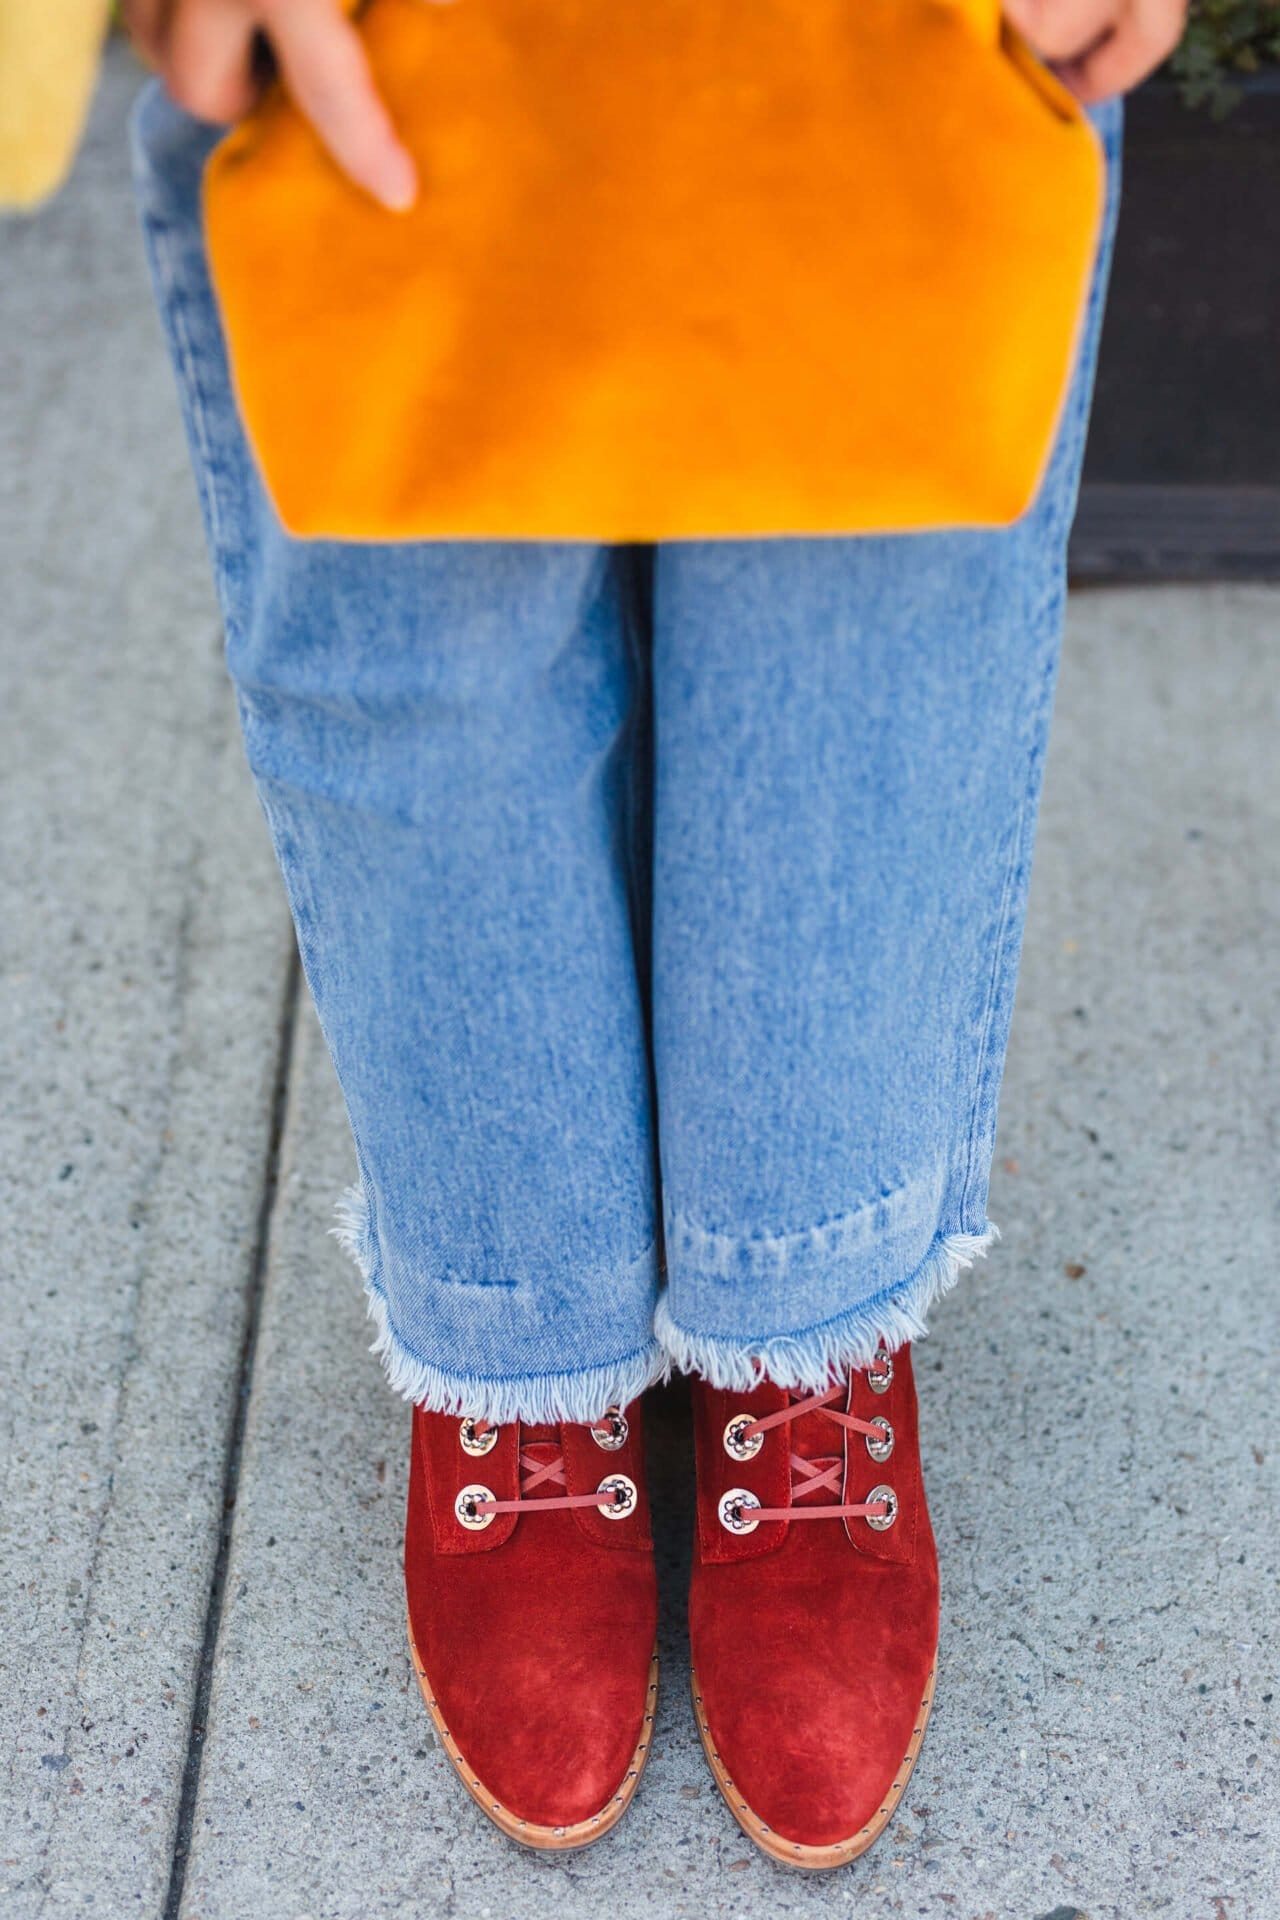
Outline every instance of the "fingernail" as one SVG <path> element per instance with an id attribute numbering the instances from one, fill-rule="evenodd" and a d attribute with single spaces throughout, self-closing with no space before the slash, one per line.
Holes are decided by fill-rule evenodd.
<path id="1" fill-rule="evenodd" d="M 375 191 L 382 204 L 391 211 L 404 212 L 412 208 L 417 196 L 417 175 L 413 162 L 406 152 L 400 151 L 390 156 L 381 170 L 379 183 Z"/>

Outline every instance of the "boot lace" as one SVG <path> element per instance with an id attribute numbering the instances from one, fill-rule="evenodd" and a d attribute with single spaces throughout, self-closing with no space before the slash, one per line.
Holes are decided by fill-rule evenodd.
<path id="1" fill-rule="evenodd" d="M 839 1495 L 846 1465 L 842 1456 L 824 1466 L 794 1451 L 790 1453 L 792 1505 L 784 1508 L 767 1508 L 757 1504 L 754 1496 L 734 1488 L 721 1502 L 721 1521 L 731 1532 L 748 1532 L 763 1521 L 788 1522 L 794 1520 L 864 1518 L 880 1531 L 892 1524 L 897 1512 L 897 1497 L 889 1487 L 877 1487 L 864 1501 L 813 1504 L 811 1496 L 826 1491 Z M 757 1419 L 729 1423 L 742 1458 L 754 1439 L 812 1414 L 863 1437 L 876 1448 L 892 1445 L 892 1433 L 885 1421 L 865 1421 L 836 1407 L 833 1403 L 845 1397 L 845 1387 L 839 1385 L 797 1401 Z"/>
<path id="2" fill-rule="evenodd" d="M 532 1498 L 539 1488 L 551 1485 L 567 1486 L 563 1452 L 545 1460 L 531 1447 L 522 1447 L 518 1458 L 522 1476 L 518 1498 L 500 1501 L 486 1486 L 476 1484 L 463 1487 L 455 1503 L 455 1517 L 467 1530 L 481 1530 L 498 1514 L 594 1508 L 610 1519 L 624 1519 L 635 1511 L 639 1493 L 633 1480 L 623 1473 L 606 1474 L 594 1493 L 557 1495 L 541 1493 Z M 480 1418 L 466 1418 L 461 1422 L 460 1439 L 466 1453 L 481 1457 L 497 1443 L 498 1425 Z M 612 1452 L 623 1445 L 627 1437 L 628 1425 L 620 1409 L 612 1406 L 599 1424 L 588 1424 L 588 1430 L 601 1448 Z M 536 1447 L 545 1448 L 548 1442 L 536 1442 Z"/>

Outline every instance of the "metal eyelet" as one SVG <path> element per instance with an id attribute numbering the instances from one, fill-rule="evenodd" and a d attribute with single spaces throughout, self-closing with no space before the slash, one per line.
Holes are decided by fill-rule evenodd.
<path id="1" fill-rule="evenodd" d="M 762 1503 L 756 1495 L 745 1489 L 736 1488 L 728 1491 L 719 1501 L 718 1516 L 723 1528 L 733 1534 L 741 1536 L 753 1533 L 759 1525 L 758 1521 L 745 1518 L 750 1509 L 759 1509 Z"/>
<path id="2" fill-rule="evenodd" d="M 883 1431 L 883 1439 L 877 1440 L 870 1435 L 864 1435 L 866 1450 L 873 1461 L 878 1464 L 885 1462 L 890 1456 L 894 1448 L 895 1436 L 890 1422 L 884 1416 L 873 1416 L 870 1423 Z"/>
<path id="3" fill-rule="evenodd" d="M 873 1392 L 881 1394 L 887 1391 L 893 1380 L 894 1371 L 892 1358 L 882 1341 L 871 1365 L 866 1371 L 867 1383 Z"/>
<path id="4" fill-rule="evenodd" d="M 491 1490 L 482 1485 L 475 1484 L 464 1487 L 457 1496 L 454 1508 L 455 1517 L 464 1530 L 479 1531 L 487 1528 L 496 1516 L 492 1511 L 478 1512 L 475 1505 L 479 1501 L 492 1501 L 495 1497 Z"/>
<path id="5" fill-rule="evenodd" d="M 894 1490 L 886 1485 L 879 1485 L 864 1497 L 866 1503 L 884 1502 L 887 1508 L 886 1514 L 880 1516 L 868 1515 L 864 1516 L 869 1527 L 876 1531 L 885 1531 L 892 1527 L 898 1516 L 898 1498 Z"/>
<path id="6" fill-rule="evenodd" d="M 461 1420 L 459 1435 L 460 1443 L 464 1452 L 473 1457 L 482 1457 L 488 1454 L 497 1443 L 499 1436 L 499 1428 L 493 1425 L 487 1426 L 483 1432 L 476 1434 L 476 1421 L 474 1417 L 466 1417 Z"/>
<path id="7" fill-rule="evenodd" d="M 591 1426 L 590 1433 L 597 1446 L 606 1451 L 620 1450 L 628 1440 L 629 1426 L 620 1406 L 610 1406 L 606 1411 L 600 1424 Z"/>
<path id="8" fill-rule="evenodd" d="M 746 1461 L 756 1457 L 764 1443 L 765 1435 L 761 1432 L 744 1439 L 742 1435 L 745 1429 L 753 1424 L 755 1416 L 748 1413 L 738 1413 L 731 1418 L 724 1429 L 723 1442 L 725 1452 L 738 1461 Z"/>
<path id="9" fill-rule="evenodd" d="M 634 1482 L 626 1476 L 619 1473 L 603 1478 L 596 1491 L 602 1498 L 602 1503 L 598 1510 L 606 1519 L 619 1520 L 629 1517 L 635 1510 L 638 1499 L 638 1491 Z"/>

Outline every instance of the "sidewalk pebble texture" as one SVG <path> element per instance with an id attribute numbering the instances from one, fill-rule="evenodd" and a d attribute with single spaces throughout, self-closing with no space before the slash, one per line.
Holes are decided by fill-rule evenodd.
<path id="1" fill-rule="evenodd" d="M 799 1877 L 753 1853 L 705 1773 L 687 1695 L 683 1607 L 690 1496 L 687 1400 L 676 1388 L 652 1412 L 665 1619 L 663 1696 L 653 1759 L 629 1819 L 594 1851 L 535 1858 L 500 1838 L 459 1790 L 434 1742 L 406 1654 L 399 1558 L 409 1427 L 372 1361 L 355 1277 L 325 1229 L 351 1160 L 336 1089 L 297 970 L 268 846 L 239 753 L 174 395 L 148 299 L 127 185 L 123 119 L 138 73 L 115 48 L 72 185 L 44 212 L 0 225 L 1 974 L 0 1081 L 0 1363 L 4 1440 L 0 1510 L 0 1907 L 6 1920 L 138 1915 L 147 1920 L 602 1920 L 864 1915 L 959 1920 L 1275 1920 L 1280 1913 L 1280 1772 L 1277 1767 L 1277 953 L 1280 949 L 1280 591 L 1245 586 L 1093 591 L 1073 599 L 992 1200 L 1004 1241 L 938 1310 L 919 1360 L 927 1466 L 945 1582 L 938 1708 L 901 1814 L 872 1854 L 834 1876 Z"/>

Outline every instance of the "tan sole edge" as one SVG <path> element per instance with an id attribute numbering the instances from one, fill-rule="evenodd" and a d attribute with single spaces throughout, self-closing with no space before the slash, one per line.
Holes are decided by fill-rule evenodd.
<path id="1" fill-rule="evenodd" d="M 774 1833 L 754 1812 L 736 1790 L 713 1744 L 698 1685 L 696 1671 L 691 1674 L 695 1717 L 707 1762 L 729 1809 L 746 1835 L 765 1853 L 784 1865 L 811 1871 L 825 1871 L 847 1865 L 869 1849 L 883 1831 L 895 1811 L 905 1789 L 922 1744 L 933 1701 L 936 1676 L 936 1661 L 930 1672 L 910 1743 L 888 1794 L 869 1822 L 850 1838 L 819 1847 L 790 1841 Z"/>
<path id="2" fill-rule="evenodd" d="M 444 1721 L 409 1625 L 408 1636 L 413 1665 L 426 1705 L 442 1745 L 462 1785 L 488 1818 L 508 1837 L 524 1846 L 543 1851 L 577 1850 L 601 1838 L 618 1823 L 633 1798 L 649 1754 L 657 1695 L 658 1657 L 656 1646 L 651 1659 L 641 1736 L 620 1787 L 598 1814 L 559 1828 L 522 1820 L 490 1793 L 471 1768 Z"/>

